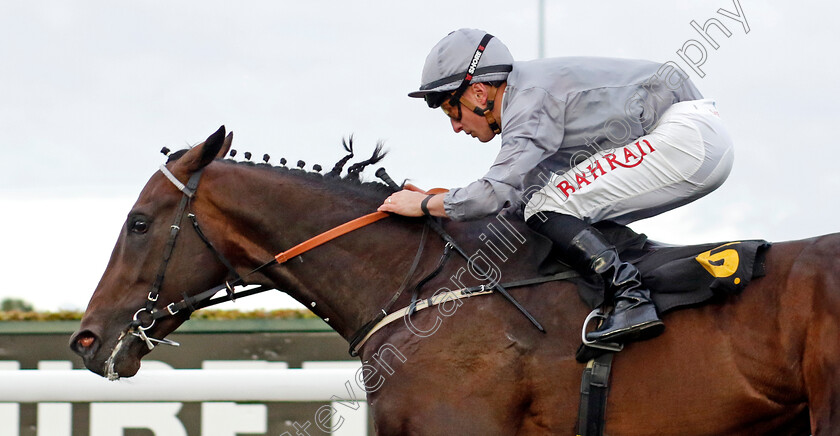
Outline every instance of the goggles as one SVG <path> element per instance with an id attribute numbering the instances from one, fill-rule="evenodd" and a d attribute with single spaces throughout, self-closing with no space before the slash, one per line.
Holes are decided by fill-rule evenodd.
<path id="1" fill-rule="evenodd" d="M 429 107 L 435 109 L 440 107 L 447 116 L 456 121 L 460 121 L 462 114 L 460 101 L 454 99 L 455 95 L 455 92 L 440 92 L 438 93 L 432 93 L 428 94 L 424 97 Z"/>
<path id="2" fill-rule="evenodd" d="M 452 94 L 445 92 L 436 92 L 434 93 L 425 94 L 424 98 L 427 104 L 430 108 L 435 109 L 440 108 L 444 101 L 449 100 Z"/>
<path id="3" fill-rule="evenodd" d="M 450 118 L 455 121 L 460 121 L 462 117 L 462 106 L 459 101 L 454 103 L 454 105 L 450 99 L 445 99 L 440 106 L 444 113 Z"/>

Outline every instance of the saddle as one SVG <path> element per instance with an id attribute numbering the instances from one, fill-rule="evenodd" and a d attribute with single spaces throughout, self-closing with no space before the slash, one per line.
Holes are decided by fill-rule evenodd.
<path id="1" fill-rule="evenodd" d="M 642 282 L 651 291 L 651 298 L 660 314 L 677 309 L 724 301 L 728 297 L 740 294 L 752 279 L 765 275 L 765 255 L 771 244 L 763 240 L 751 240 L 680 246 L 653 241 L 625 226 L 608 221 L 593 224 L 616 248 L 623 260 L 633 263 L 642 274 Z M 602 436 L 605 424 L 606 407 L 611 383 L 610 376 L 613 357 L 622 347 L 594 346 L 582 343 L 576 354 L 576 359 L 582 363 L 588 362 L 582 375 L 576 434 L 584 436 Z M 593 309 L 599 308 L 605 303 L 604 284 L 598 275 L 574 278 L 581 299 Z M 554 274 L 571 268 L 559 261 L 555 252 L 550 248 L 540 267 L 540 274 Z M 547 238 L 541 244 L 552 244 Z M 584 330 L 589 318 L 584 323 Z"/>
<path id="2" fill-rule="evenodd" d="M 764 240 L 752 240 L 710 243 L 695 245 L 671 245 L 649 240 L 646 235 L 637 233 L 628 227 L 609 221 L 603 221 L 593 225 L 616 247 L 622 259 L 634 264 L 642 274 L 642 282 L 650 289 L 652 298 L 660 314 L 680 308 L 690 307 L 722 300 L 730 296 L 740 294 L 752 279 L 765 275 L 765 255 L 771 244 Z M 575 278 L 581 299 L 593 309 L 604 304 L 604 284 L 598 275 Z M 539 267 L 540 274 L 554 274 L 570 268 L 558 259 L 554 250 L 545 250 L 547 254 Z M 543 243 L 552 244 L 547 240 Z"/>

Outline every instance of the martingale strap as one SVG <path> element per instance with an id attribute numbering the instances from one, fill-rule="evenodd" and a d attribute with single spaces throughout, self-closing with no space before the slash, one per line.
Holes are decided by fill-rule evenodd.
<path id="1" fill-rule="evenodd" d="M 499 283 L 494 283 L 493 286 L 497 293 L 506 299 L 542 333 L 547 333 L 542 325 L 514 298 L 508 293 L 503 285 Z M 471 256 L 464 251 L 448 233 L 443 228 L 440 224 L 431 217 L 426 217 L 432 229 L 442 237 L 461 257 L 469 262 Z M 485 271 L 483 267 L 477 264 L 473 263 L 473 268 L 481 277 L 489 277 L 489 274 Z"/>
<path id="2" fill-rule="evenodd" d="M 418 248 L 411 266 L 407 274 L 398 289 L 385 306 L 378 312 L 376 316 L 357 330 L 348 340 L 350 345 L 349 352 L 352 357 L 358 357 L 357 351 L 360 343 L 367 338 L 369 333 L 378 326 L 381 321 L 387 316 L 390 310 L 402 294 L 407 287 L 411 279 L 416 271 L 422 256 L 429 227 L 427 222 L 423 229 Z"/>
<path id="3" fill-rule="evenodd" d="M 535 326 L 542 333 L 546 332 L 542 325 L 515 299 L 508 293 L 502 284 L 493 282 L 492 286 L 496 292 L 507 300 Z M 457 253 L 469 262 L 471 256 L 466 253 L 433 217 L 426 217 L 427 224 Z M 376 176 L 386 182 L 394 191 L 398 191 L 403 188 L 397 185 L 385 171 L 383 167 L 376 171 Z M 489 277 L 489 275 L 480 265 L 474 264 L 472 266 L 480 276 Z M 354 350 L 351 346 L 351 356 Z M 367 325 L 362 328 L 367 328 Z"/>

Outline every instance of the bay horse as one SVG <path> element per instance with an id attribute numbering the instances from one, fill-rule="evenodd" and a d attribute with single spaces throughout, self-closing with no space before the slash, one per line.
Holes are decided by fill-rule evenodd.
<path id="1" fill-rule="evenodd" d="M 393 190 L 380 183 L 359 183 L 297 170 L 278 170 L 221 159 L 231 146 L 223 128 L 164 167 L 182 185 L 201 170 L 201 180 L 185 211 L 178 207 L 184 195 L 161 170 L 152 175 L 130 212 L 99 284 L 70 343 L 91 371 L 114 378 L 134 376 L 150 348 L 142 338 L 127 334 L 134 316 L 146 305 L 170 235 L 173 216 L 193 214 L 213 247 L 250 283 L 281 288 L 318 315 L 348 341 L 359 328 L 375 318 L 412 271 L 409 288 L 436 268 L 446 244 L 434 234 L 424 232 L 424 220 L 391 216 L 319 246 L 282 264 L 245 275 L 283 250 L 317 234 L 375 210 Z M 667 331 L 656 339 L 627 345 L 616 357 L 606 415 L 606 435 L 831 435 L 840 433 L 840 233 L 805 240 L 776 243 L 766 256 L 767 276 L 755 279 L 743 293 L 719 303 L 664 314 Z M 589 312 L 572 283 L 561 280 L 508 291 L 542 323 L 547 333 L 541 333 L 506 300 L 494 294 L 447 302 L 381 328 L 360 348 L 361 378 L 379 435 L 548 435 L 575 434 L 582 365 L 575 361 L 582 322 Z M 174 246 L 154 304 L 159 308 L 222 283 L 231 273 L 193 230 L 185 227 Z M 510 221 L 513 229 L 528 239 L 520 245 L 511 235 L 507 259 L 494 258 L 503 282 L 536 276 L 539 254 L 530 244 L 531 235 L 523 223 Z M 490 253 L 490 225 L 503 232 L 502 223 L 493 218 L 471 223 L 445 222 L 444 227 L 470 252 Z M 424 288 L 421 297 L 483 282 L 465 271 L 469 263 L 454 256 Z M 160 319 L 146 331 L 149 337 L 164 338 L 190 317 L 187 310 Z M 411 297 L 407 291 L 398 297 L 394 308 L 407 306 Z M 425 250 L 415 263 L 419 245 Z"/>

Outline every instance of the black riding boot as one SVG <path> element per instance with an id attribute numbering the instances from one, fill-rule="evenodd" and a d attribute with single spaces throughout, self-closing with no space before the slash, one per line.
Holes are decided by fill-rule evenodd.
<path id="1" fill-rule="evenodd" d="M 571 241 L 572 248 L 579 250 L 579 260 L 587 261 L 589 270 L 600 275 L 604 280 L 607 292 L 612 292 L 614 303 L 614 310 L 597 330 L 587 333 L 585 338 L 590 341 L 603 342 L 616 342 L 620 343 L 651 338 L 663 333 L 664 325 L 657 315 L 655 306 L 650 298 L 650 291 L 642 286 L 640 273 L 633 264 L 621 261 L 615 248 L 607 243 L 599 232 L 593 229 L 585 229 Z"/>
<path id="2" fill-rule="evenodd" d="M 640 273 L 632 264 L 621 261 L 615 248 L 606 241 L 601 233 L 577 218 L 557 213 L 543 213 L 548 219 L 542 223 L 537 217 L 532 217 L 528 223 L 532 228 L 550 238 L 562 252 L 565 261 L 581 273 L 598 273 L 605 282 L 605 293 L 614 297 L 614 311 L 597 330 L 587 333 L 585 338 L 590 341 L 619 343 L 652 338 L 662 333 L 664 325 L 658 317 L 653 303 L 650 298 L 650 292 L 642 286 Z"/>

